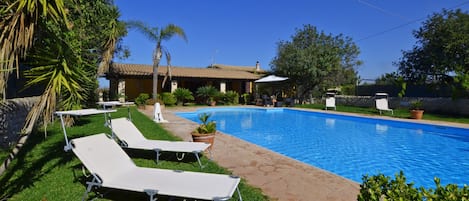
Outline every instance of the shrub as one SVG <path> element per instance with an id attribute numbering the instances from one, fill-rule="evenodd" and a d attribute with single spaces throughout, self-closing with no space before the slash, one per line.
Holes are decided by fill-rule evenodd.
<path id="1" fill-rule="evenodd" d="M 244 93 L 243 95 L 242 93 L 243 101 L 244 101 L 243 104 L 247 105 L 249 102 L 250 98 L 250 94 L 246 93 Z"/>
<path id="2" fill-rule="evenodd" d="M 436 189 L 427 189 L 421 188 L 423 195 L 426 199 L 428 201 L 436 201 L 440 200 L 455 201 L 469 200 L 469 188 L 466 184 L 461 188 L 454 184 L 449 184 L 445 186 L 441 186 L 439 177 L 434 179 L 436 185 Z"/>
<path id="3" fill-rule="evenodd" d="M 202 98 L 202 99 L 206 104 L 210 104 L 210 102 L 214 101 L 216 97 L 219 92 L 218 91 L 215 87 L 211 86 L 202 86 L 197 89 L 196 93 L 198 97 Z"/>
<path id="4" fill-rule="evenodd" d="M 159 101 L 156 101 L 152 98 L 150 98 L 146 100 L 145 104 L 148 105 L 153 105 L 157 102 Z"/>
<path id="5" fill-rule="evenodd" d="M 173 94 L 169 92 L 163 92 L 162 94 L 161 92 L 161 97 L 164 104 L 167 105 L 174 105 L 177 101 Z"/>
<path id="6" fill-rule="evenodd" d="M 178 105 L 182 104 L 182 105 L 188 100 L 194 100 L 194 98 L 191 91 L 187 89 L 183 88 L 177 88 L 173 93 L 174 97 L 176 98 L 177 102 Z"/>
<path id="7" fill-rule="evenodd" d="M 150 97 L 148 93 L 140 93 L 138 97 L 135 99 L 135 103 L 138 105 L 145 105 L 147 99 L 151 98 Z"/>
<path id="8" fill-rule="evenodd" d="M 228 91 L 223 95 L 223 99 L 224 103 L 230 105 L 234 104 L 238 104 L 239 102 L 239 94 L 235 91 L 230 91 L 232 90 Z"/>
<path id="9" fill-rule="evenodd" d="M 429 201 L 446 200 L 469 200 L 469 189 L 467 185 L 465 185 L 461 188 L 453 184 L 449 184 L 444 187 L 440 185 L 440 179 L 435 178 L 436 189 L 415 188 L 413 183 L 407 183 L 403 171 L 395 175 L 395 179 L 392 179 L 388 176 L 381 174 L 370 176 L 367 175 L 363 176 L 363 182 L 360 186 L 361 188 L 358 197 L 358 201 L 370 201 L 393 200 L 417 201 L 425 200 Z"/>

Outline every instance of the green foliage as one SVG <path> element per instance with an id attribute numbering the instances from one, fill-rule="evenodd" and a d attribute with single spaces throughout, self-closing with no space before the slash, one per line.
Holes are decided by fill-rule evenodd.
<path id="1" fill-rule="evenodd" d="M 140 93 L 136 99 L 135 98 L 135 103 L 138 105 L 145 105 L 147 100 L 150 98 L 149 94 L 147 93 Z"/>
<path id="2" fill-rule="evenodd" d="M 356 85 L 354 84 L 349 84 L 341 86 L 341 89 L 340 93 L 344 95 L 355 95 L 356 93 Z"/>
<path id="3" fill-rule="evenodd" d="M 407 89 L 407 83 L 405 79 L 401 76 L 395 72 L 391 73 L 387 73 L 381 76 L 377 79 L 375 80 L 375 84 L 378 85 L 394 85 L 400 89 L 398 93 L 398 97 L 404 97 L 405 94 Z"/>
<path id="4" fill-rule="evenodd" d="M 408 82 L 418 84 L 426 84 L 430 83 L 436 86 L 446 84 L 453 86 L 454 91 L 454 95 L 469 97 L 469 72 L 468 68 L 469 58 L 469 52 L 466 50 L 469 43 L 469 18 L 469 13 L 458 10 L 444 10 L 440 13 L 436 13 L 429 17 L 418 30 L 414 31 L 414 37 L 418 40 L 412 50 L 404 51 L 401 59 L 396 64 L 400 75 Z"/>
<path id="5" fill-rule="evenodd" d="M 327 88 L 349 84 L 355 84 L 357 79 L 357 74 L 354 68 L 362 63 L 358 60 L 359 48 L 353 43 L 351 38 L 340 35 L 336 36 L 328 35 L 323 32 L 319 32 L 314 26 L 308 25 L 304 25 L 303 29 L 297 29 L 295 35 L 293 35 L 291 41 L 279 41 L 277 49 L 278 54 L 271 63 L 272 67 L 275 74 L 288 77 L 293 81 L 289 83 L 291 87 L 297 90 L 297 97 L 303 100 L 310 96 L 313 90 L 319 95 L 323 95 Z"/>
<path id="6" fill-rule="evenodd" d="M 172 93 L 168 92 L 165 92 L 161 93 L 162 100 L 165 105 L 172 105 L 176 104 L 177 101 L 175 97 Z"/>
<path id="7" fill-rule="evenodd" d="M 44 24 L 47 22 L 53 23 L 55 25 L 65 27 L 68 25 L 67 14 L 67 7 L 65 7 L 62 0 L 50 0 L 46 1 L 28 0 L 2 0 L 0 4 L 0 53 L 0 94 L 3 100 L 6 98 L 6 87 L 9 75 L 15 70 L 18 76 L 20 71 L 23 67 L 19 61 L 26 57 L 30 48 L 35 45 L 35 41 L 40 41 L 37 37 Z"/>
<path id="8" fill-rule="evenodd" d="M 391 72 L 393 73 L 386 73 L 382 75 L 378 78 L 375 80 L 375 84 L 378 85 L 394 85 L 396 82 L 399 76 L 396 72 Z"/>
<path id="9" fill-rule="evenodd" d="M 157 100 L 155 100 L 150 98 L 146 100 L 145 103 L 147 105 L 153 105 L 157 102 L 159 101 Z"/>
<path id="10" fill-rule="evenodd" d="M 407 183 L 404 173 L 401 171 L 400 173 L 395 175 L 395 179 L 392 179 L 388 176 L 381 174 L 370 176 L 367 175 L 363 176 L 363 182 L 360 186 L 361 188 L 358 197 L 358 201 L 388 201 L 386 200 L 395 201 L 419 201 L 423 200 L 432 201 L 442 200 L 449 201 L 454 201 L 469 200 L 469 189 L 467 185 L 465 185 L 461 188 L 454 184 L 449 184 L 444 187 L 440 185 L 440 179 L 435 178 L 436 189 L 415 188 L 413 183 Z"/>
<path id="11" fill-rule="evenodd" d="M 447 201 L 465 201 L 469 200 L 469 188 L 466 184 L 461 188 L 454 184 L 449 184 L 445 186 L 441 186 L 439 178 L 435 178 L 434 181 L 436 185 L 436 189 L 426 189 L 422 188 L 420 189 L 423 195 L 426 199 L 428 201 L 438 201 L 442 200 Z"/>
<path id="12" fill-rule="evenodd" d="M 407 88 L 407 84 L 403 78 L 404 77 L 399 76 L 401 77 L 398 77 L 396 84 L 400 87 L 400 91 L 398 93 L 398 97 L 402 97 L 401 98 L 405 95 Z"/>
<path id="13" fill-rule="evenodd" d="M 98 87 L 97 76 L 97 66 L 103 59 L 103 53 L 111 48 L 108 44 L 111 39 L 116 45 L 125 32 L 125 27 L 121 26 L 119 30 L 114 26 L 108 26 L 111 21 L 120 24 L 117 20 L 119 13 L 117 9 L 110 1 L 104 0 L 89 1 L 79 0 L 75 1 L 54 1 L 55 3 L 60 2 L 67 12 L 67 18 L 70 26 L 66 26 L 62 23 L 44 17 L 34 23 L 37 30 L 34 35 L 35 43 L 28 52 L 26 59 L 20 62 L 32 68 L 24 73 L 28 80 L 26 86 L 45 86 L 45 90 L 41 97 L 39 107 L 32 108 L 23 131 L 28 132 L 35 124 L 39 116 L 43 117 L 45 124 L 50 121 L 55 110 L 63 110 L 78 109 L 84 106 L 94 106 L 97 100 L 96 91 Z M 118 48 L 112 48 L 111 52 L 118 52 Z"/>
<path id="14" fill-rule="evenodd" d="M 423 103 L 419 98 L 418 100 L 412 101 L 410 104 L 410 105 L 409 109 L 414 110 L 419 110 L 423 109 Z"/>
<path id="15" fill-rule="evenodd" d="M 223 93 L 223 97 L 222 99 L 224 103 L 224 104 L 231 105 L 235 105 L 239 103 L 239 94 L 235 91 L 229 90 L 231 91 L 227 91 L 224 95 Z"/>
<path id="16" fill-rule="evenodd" d="M 210 85 L 208 86 L 203 86 L 198 88 L 196 92 L 197 96 L 201 98 L 202 98 L 203 102 L 207 104 L 210 104 L 210 102 L 214 101 L 217 96 L 219 92 L 216 88 Z"/>
<path id="17" fill-rule="evenodd" d="M 177 101 L 178 106 L 179 105 L 183 105 L 186 101 L 190 100 L 188 101 L 194 100 L 194 98 L 191 91 L 189 89 L 181 88 L 176 88 L 178 89 L 174 90 L 173 94 Z"/>
<path id="18" fill-rule="evenodd" d="M 242 93 L 243 103 L 243 104 L 247 105 L 249 101 L 250 97 L 250 94 L 246 93 L 244 93 L 243 95 Z"/>
<path id="19" fill-rule="evenodd" d="M 211 115 L 207 113 L 203 113 L 199 115 L 199 119 L 201 122 L 201 123 L 194 131 L 194 133 L 201 134 L 212 134 L 216 132 L 216 122 L 212 121 L 209 122 L 208 119 L 209 119 Z"/>

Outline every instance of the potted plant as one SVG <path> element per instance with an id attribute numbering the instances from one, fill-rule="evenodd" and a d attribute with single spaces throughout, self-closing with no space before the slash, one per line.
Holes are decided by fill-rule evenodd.
<path id="1" fill-rule="evenodd" d="M 209 121 L 209 119 L 211 115 L 206 113 L 203 113 L 199 115 L 199 119 L 201 122 L 201 124 L 193 130 L 191 134 L 194 142 L 201 142 L 210 143 L 210 150 L 212 147 L 214 142 L 214 138 L 216 133 L 216 122 L 214 121 Z"/>
<path id="2" fill-rule="evenodd" d="M 202 99 L 207 105 L 214 106 L 216 105 L 216 101 L 215 99 L 217 98 L 218 92 L 216 88 L 212 86 L 202 86 L 197 89 L 196 93 L 198 97 L 202 98 Z"/>
<path id="3" fill-rule="evenodd" d="M 135 100 L 136 105 L 137 103 L 138 108 L 143 109 L 145 108 L 146 100 L 150 98 L 149 94 L 145 93 L 140 93 L 138 97 Z"/>
<path id="4" fill-rule="evenodd" d="M 411 102 L 410 109 L 411 118 L 414 119 L 422 119 L 422 118 L 424 111 L 422 105 L 423 107 L 423 102 L 420 100 L 416 100 Z"/>

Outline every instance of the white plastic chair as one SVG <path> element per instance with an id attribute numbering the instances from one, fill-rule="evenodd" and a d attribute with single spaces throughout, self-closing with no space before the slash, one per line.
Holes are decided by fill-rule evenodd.
<path id="1" fill-rule="evenodd" d="M 378 113 L 382 114 L 382 111 L 390 111 L 392 114 L 393 116 L 393 111 L 388 105 L 388 98 L 387 100 L 388 94 L 386 93 L 376 93 L 375 95 L 376 109 L 380 112 Z"/>
<path id="2" fill-rule="evenodd" d="M 334 108 L 334 110 L 336 110 L 336 106 L 335 95 L 334 93 L 326 93 L 326 109 L 325 107 L 326 111 L 328 108 Z"/>

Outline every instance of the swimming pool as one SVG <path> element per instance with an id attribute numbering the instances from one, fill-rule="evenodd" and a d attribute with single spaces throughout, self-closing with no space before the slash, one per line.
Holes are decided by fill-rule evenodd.
<path id="1" fill-rule="evenodd" d="M 391 176 L 403 170 L 408 180 L 414 182 L 417 186 L 434 187 L 433 177 L 439 177 L 442 184 L 454 183 L 460 185 L 469 184 L 469 129 L 387 120 L 288 109 L 276 108 L 270 109 L 226 108 L 210 108 L 188 113 L 177 113 L 177 115 L 198 123 L 198 114 L 206 112 L 212 114 L 211 119 L 217 122 L 218 130 L 266 148 L 289 157 L 331 172 L 361 183 L 363 174 L 373 175 L 379 173 Z"/>

